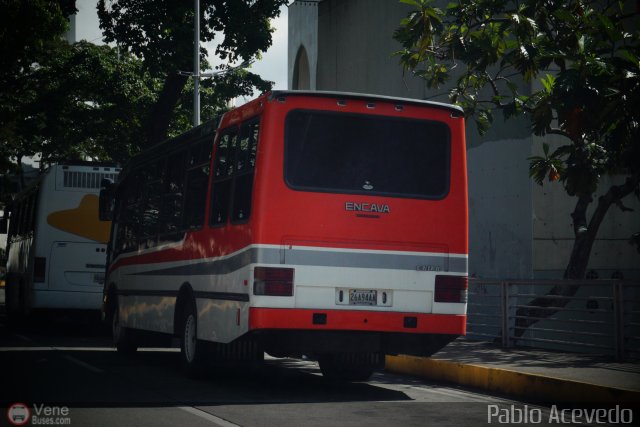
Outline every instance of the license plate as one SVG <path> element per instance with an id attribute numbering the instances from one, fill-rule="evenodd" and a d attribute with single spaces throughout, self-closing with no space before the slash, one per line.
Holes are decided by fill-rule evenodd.
<path id="1" fill-rule="evenodd" d="M 349 292 L 349 305 L 358 305 L 373 306 L 377 305 L 377 290 L 370 290 L 350 289 Z"/>
<path id="2" fill-rule="evenodd" d="M 388 307 L 393 307 L 393 291 L 389 289 L 360 289 L 336 288 L 335 294 L 335 301 L 336 305 L 352 305 L 365 306 Z"/>

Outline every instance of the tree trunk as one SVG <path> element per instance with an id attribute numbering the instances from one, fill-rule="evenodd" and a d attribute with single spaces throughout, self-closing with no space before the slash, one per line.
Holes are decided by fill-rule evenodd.
<path id="1" fill-rule="evenodd" d="M 586 210 L 588 203 L 583 206 L 580 199 L 572 216 L 574 220 L 574 233 L 576 238 L 571 255 L 570 260 L 564 275 L 564 279 L 584 279 L 585 277 L 591 252 L 596 236 L 609 208 L 615 203 L 624 210 L 630 210 L 623 207 L 621 202 L 623 198 L 630 194 L 637 188 L 640 181 L 640 174 L 637 174 L 627 177 L 624 184 L 610 187 L 606 194 L 598 198 L 598 203 L 594 212 L 587 226 L 581 225 L 586 223 Z"/>
<path id="2" fill-rule="evenodd" d="M 564 279 L 582 279 L 585 277 L 591 250 L 598 230 L 603 218 L 611 204 L 604 196 L 598 199 L 598 205 L 591 221 L 587 223 L 586 213 L 588 206 L 593 200 L 591 195 L 580 197 L 572 214 L 575 239 L 571 254 L 570 259 L 564 274 Z"/>
<path id="3" fill-rule="evenodd" d="M 176 73 L 169 74 L 165 80 L 163 88 L 156 103 L 151 110 L 145 126 L 146 142 L 146 147 L 154 145 L 167 139 L 169 126 L 182 91 L 187 81 L 187 77 Z"/>
<path id="4" fill-rule="evenodd" d="M 624 184 L 619 186 L 612 186 L 605 195 L 599 197 L 597 206 L 587 226 L 586 210 L 593 199 L 590 195 L 580 197 L 572 214 L 574 225 L 575 240 L 570 259 L 564 274 L 564 279 L 568 279 L 566 284 L 554 286 L 547 294 L 530 301 L 526 305 L 534 308 L 521 308 L 516 311 L 516 324 L 515 337 L 521 337 L 529 327 L 544 318 L 550 317 L 558 312 L 555 308 L 563 308 L 570 302 L 569 297 L 574 296 L 580 287 L 580 283 L 571 283 L 572 280 L 580 280 L 585 278 L 591 251 L 600 226 L 605 217 L 608 210 L 613 204 L 621 204 L 621 200 L 633 191 L 640 181 L 640 175 L 636 174 L 627 178 Z M 546 296 L 562 296 L 568 298 L 546 298 Z"/>

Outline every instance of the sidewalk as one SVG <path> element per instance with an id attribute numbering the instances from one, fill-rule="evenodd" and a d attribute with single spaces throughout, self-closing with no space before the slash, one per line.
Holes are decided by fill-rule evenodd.
<path id="1" fill-rule="evenodd" d="M 459 384 L 510 396 L 544 402 L 572 404 L 595 403 L 640 403 L 640 362 L 619 363 L 600 356 L 565 353 L 526 348 L 504 349 L 499 346 L 485 342 L 472 341 L 460 338 L 429 358 L 423 358 L 407 356 L 387 356 L 386 369 L 393 372 L 420 376 L 429 379 Z"/>

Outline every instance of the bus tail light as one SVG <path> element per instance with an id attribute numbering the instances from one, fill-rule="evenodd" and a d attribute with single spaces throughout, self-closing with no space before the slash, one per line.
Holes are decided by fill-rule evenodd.
<path id="1" fill-rule="evenodd" d="M 277 296 L 293 296 L 294 269 L 289 268 L 256 267 L 254 271 L 254 295 Z"/>
<path id="2" fill-rule="evenodd" d="M 46 258 L 42 257 L 35 257 L 34 262 L 34 269 L 33 282 L 45 282 L 46 264 Z"/>
<path id="3" fill-rule="evenodd" d="M 437 275 L 435 281 L 435 293 L 434 300 L 435 302 L 456 303 L 467 303 L 468 297 L 468 278 L 465 276 L 455 276 Z"/>

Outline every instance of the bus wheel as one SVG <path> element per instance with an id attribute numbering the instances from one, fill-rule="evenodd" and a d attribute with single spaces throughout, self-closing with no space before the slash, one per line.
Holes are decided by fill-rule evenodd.
<path id="1" fill-rule="evenodd" d="M 187 305 L 183 311 L 183 315 L 181 323 L 180 341 L 181 345 L 181 363 L 184 371 L 187 375 L 192 377 L 196 376 L 202 372 L 205 349 L 203 342 L 197 339 L 197 319 L 195 301 L 186 302 Z"/>
<path id="2" fill-rule="evenodd" d="M 318 356 L 318 362 L 322 373 L 325 378 L 334 381 L 340 381 L 355 382 L 368 380 L 379 364 L 377 354 L 326 354 Z"/>
<path id="3" fill-rule="evenodd" d="M 118 353 L 125 354 L 132 354 L 136 352 L 138 347 L 137 339 L 136 341 L 133 330 L 122 325 L 120 321 L 119 308 L 117 302 L 113 304 L 113 311 L 111 316 L 112 322 L 112 337 Z"/>

